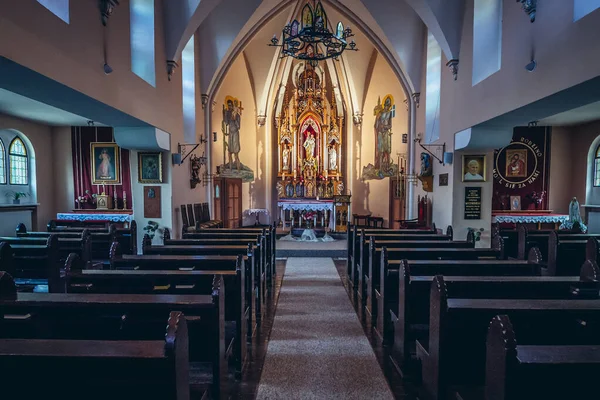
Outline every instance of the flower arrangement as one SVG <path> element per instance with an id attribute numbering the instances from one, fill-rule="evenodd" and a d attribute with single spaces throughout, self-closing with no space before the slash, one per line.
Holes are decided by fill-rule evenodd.
<path id="1" fill-rule="evenodd" d="M 154 239 L 157 230 L 159 234 L 162 234 L 163 230 L 162 228 L 159 228 L 159 224 L 154 221 L 150 220 L 146 223 L 148 224 L 143 229 L 150 238 L 150 239 Z"/>
<path id="2" fill-rule="evenodd" d="M 476 241 L 480 241 L 481 239 L 481 235 L 484 230 L 484 228 L 479 228 L 479 229 L 471 227 L 468 227 L 468 232 L 473 232 L 475 240 Z"/>
<path id="3" fill-rule="evenodd" d="M 543 191 L 539 192 L 533 191 L 533 192 L 527 195 L 526 198 L 530 200 L 532 204 L 534 204 L 536 209 L 541 205 L 545 197 L 547 191 Z"/>
<path id="4" fill-rule="evenodd" d="M 79 196 L 75 199 L 75 201 L 78 205 L 83 206 L 83 204 L 96 204 L 96 200 L 97 194 L 93 194 L 88 190 L 86 190 L 84 194 L 85 195 Z"/>

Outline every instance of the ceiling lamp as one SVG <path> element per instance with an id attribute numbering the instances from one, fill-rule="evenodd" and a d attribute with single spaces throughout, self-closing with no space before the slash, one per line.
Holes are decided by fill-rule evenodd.
<path id="1" fill-rule="evenodd" d="M 295 20 L 284 27 L 282 32 L 283 38 L 280 45 L 277 35 L 274 35 L 269 46 L 281 47 L 282 58 L 289 56 L 306 62 L 315 68 L 319 61 L 332 58 L 336 61 L 346 48 L 354 51 L 358 50 L 354 41 L 348 43 L 347 39 L 354 36 L 350 27 L 344 27 L 343 22 L 338 22 L 335 32 L 330 31 L 328 25 L 328 18 L 320 1 L 313 0 L 308 2 L 302 9 L 301 21 Z"/>

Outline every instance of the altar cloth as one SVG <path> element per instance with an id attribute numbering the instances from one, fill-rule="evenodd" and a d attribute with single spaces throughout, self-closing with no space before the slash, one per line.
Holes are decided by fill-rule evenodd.
<path id="1" fill-rule="evenodd" d="M 561 224 L 569 220 L 569 215 L 549 214 L 538 214 L 532 213 L 530 214 L 517 214 L 509 215 L 511 214 L 493 216 L 493 222 L 502 223 L 559 223 Z"/>
<path id="2" fill-rule="evenodd" d="M 132 218 L 132 214 L 100 213 L 57 213 L 57 220 L 83 221 L 103 221 L 118 222 L 122 223 L 127 222 L 131 222 Z"/>

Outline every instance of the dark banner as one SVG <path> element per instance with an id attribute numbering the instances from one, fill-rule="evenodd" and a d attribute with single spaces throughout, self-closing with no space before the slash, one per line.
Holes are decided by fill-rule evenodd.
<path id="1" fill-rule="evenodd" d="M 515 127 L 513 133 L 513 138 L 511 144 L 495 152 L 493 174 L 494 181 L 493 188 L 494 193 L 493 200 L 493 210 L 510 210 L 510 196 L 520 196 L 522 210 L 535 209 L 534 198 L 541 196 L 541 192 L 546 192 L 538 209 L 547 210 L 549 169 L 550 157 L 550 127 Z"/>

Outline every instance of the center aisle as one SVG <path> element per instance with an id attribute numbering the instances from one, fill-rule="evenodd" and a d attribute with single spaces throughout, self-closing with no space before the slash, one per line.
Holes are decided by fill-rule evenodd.
<path id="1" fill-rule="evenodd" d="M 394 399 L 344 288 L 331 258 L 288 258 L 287 263 L 257 397 L 261 399 Z"/>

